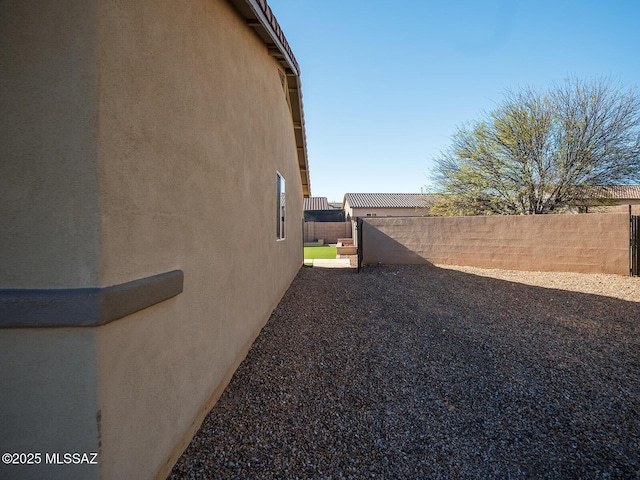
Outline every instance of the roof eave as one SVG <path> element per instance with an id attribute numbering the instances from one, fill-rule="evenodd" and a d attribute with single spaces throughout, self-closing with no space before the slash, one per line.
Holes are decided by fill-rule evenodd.
<path id="1" fill-rule="evenodd" d="M 306 137 L 299 66 L 283 33 L 273 13 L 265 0 L 229 0 L 246 20 L 248 26 L 252 28 L 265 44 L 271 56 L 280 63 L 287 76 L 288 92 L 290 102 L 300 175 L 304 197 L 311 197 Z"/>

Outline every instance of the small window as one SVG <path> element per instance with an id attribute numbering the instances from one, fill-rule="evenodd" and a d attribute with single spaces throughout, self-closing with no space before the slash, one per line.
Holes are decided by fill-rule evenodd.
<path id="1" fill-rule="evenodd" d="M 286 216 L 285 207 L 286 203 L 285 186 L 285 181 L 283 177 L 276 171 L 276 175 L 277 207 L 277 240 L 283 240 L 285 237 L 285 223 Z"/>

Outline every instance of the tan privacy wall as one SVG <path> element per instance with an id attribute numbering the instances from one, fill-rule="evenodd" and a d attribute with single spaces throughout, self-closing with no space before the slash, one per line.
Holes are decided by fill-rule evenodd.
<path id="1" fill-rule="evenodd" d="M 538 271 L 558 271 L 592 273 L 605 273 L 627 275 L 629 271 L 629 216 L 622 214 L 586 214 L 578 215 L 510 216 L 398 218 L 363 219 L 363 264 L 416 264 L 425 263 L 459 265 L 493 268 Z"/>
<path id="2" fill-rule="evenodd" d="M 394 208 L 351 208 L 348 203 L 345 203 L 345 212 L 348 218 L 350 218 L 352 223 L 351 229 L 351 233 L 357 244 L 356 218 L 359 217 L 365 218 L 374 217 L 404 217 L 402 216 L 412 217 L 416 216 L 418 217 L 428 215 L 428 209 L 422 208 L 402 208 L 398 207 Z"/>
<path id="3" fill-rule="evenodd" d="M 10 89 L 2 98 L 1 253 L 0 288 L 32 289 L 106 287 L 176 270 L 184 271 L 184 289 L 179 295 L 102 326 L 51 328 L 0 328 L 0 361 L 1 365 L 0 432 L 2 451 L 99 452 L 98 465 L 73 468 L 48 465 L 2 468 L 0 478 L 141 479 L 164 477 L 219 394 L 302 265 L 302 186 L 292 116 L 277 61 L 235 8 L 227 0 L 97 0 L 54 2 L 28 0 L 0 2 L 3 89 Z M 276 240 L 276 172 L 286 181 L 286 239 Z"/>
<path id="4" fill-rule="evenodd" d="M 319 239 L 323 239 L 325 244 L 330 243 L 337 243 L 339 238 L 351 238 L 351 221 L 347 222 L 304 222 L 303 228 L 304 232 L 304 242 L 313 242 Z"/>

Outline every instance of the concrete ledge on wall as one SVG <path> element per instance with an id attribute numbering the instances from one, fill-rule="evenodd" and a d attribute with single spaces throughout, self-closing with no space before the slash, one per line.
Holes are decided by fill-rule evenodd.
<path id="1" fill-rule="evenodd" d="M 184 274 L 180 269 L 124 283 L 102 288 L 50 289 L 0 289 L 0 328 L 59 327 L 96 326 L 114 321 L 178 295 L 183 291 Z"/>

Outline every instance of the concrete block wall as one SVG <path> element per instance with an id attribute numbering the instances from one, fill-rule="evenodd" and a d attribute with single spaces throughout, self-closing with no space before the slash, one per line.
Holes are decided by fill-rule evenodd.
<path id="1" fill-rule="evenodd" d="M 338 238 L 347 238 L 351 237 L 351 222 L 304 222 L 304 242 L 312 242 L 318 239 L 324 239 L 324 243 L 337 243 Z"/>
<path id="2" fill-rule="evenodd" d="M 418 264 L 423 263 L 444 264 L 531 271 L 556 271 L 629 275 L 629 214 L 595 214 L 573 215 L 562 215 L 516 216 L 367 218 L 363 219 L 363 264 Z"/>

